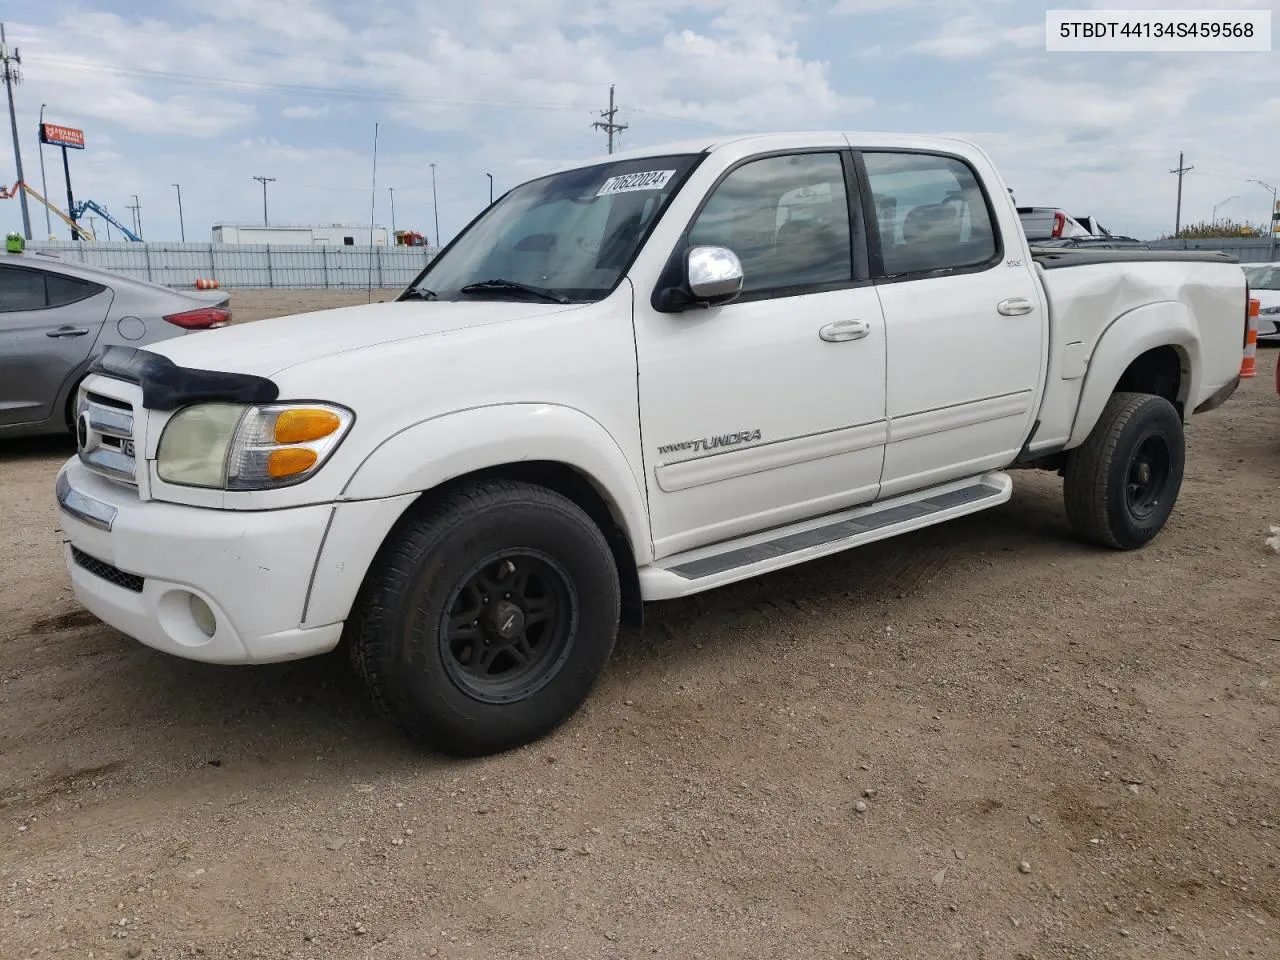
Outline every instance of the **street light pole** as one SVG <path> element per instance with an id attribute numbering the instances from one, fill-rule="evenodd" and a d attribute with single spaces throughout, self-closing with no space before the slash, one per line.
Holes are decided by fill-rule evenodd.
<path id="1" fill-rule="evenodd" d="M 493 174 L 489 173 L 485 173 L 489 180 L 489 202 L 491 206 L 493 202 L 494 186 Z"/>
<path id="2" fill-rule="evenodd" d="M 391 219 L 392 233 L 392 244 L 395 244 L 396 229 L 395 226 L 394 192 L 394 187 L 389 186 Z"/>
<path id="3" fill-rule="evenodd" d="M 47 199 L 48 195 L 43 154 L 43 115 L 46 105 L 42 103 L 40 109 L 38 135 L 38 148 L 40 163 L 42 186 L 42 193 Z M 46 238 L 52 236 L 51 220 L 49 208 L 46 203 L 45 208 L 46 230 Z"/>
<path id="4" fill-rule="evenodd" d="M 1250 178 L 1247 182 L 1255 183 L 1271 193 L 1272 200 L 1265 223 L 1269 239 L 1268 262 L 1275 261 L 1275 223 L 1277 188 L 1260 180 Z"/>
<path id="5" fill-rule="evenodd" d="M 1218 221 L 1217 216 L 1217 210 L 1222 206 L 1230 202 L 1231 200 L 1238 199 L 1238 195 L 1234 195 L 1220 202 L 1213 207 L 1213 212 L 1211 222 L 1211 226 L 1216 226 Z"/>
<path id="6" fill-rule="evenodd" d="M 185 242 L 185 228 L 184 224 L 181 198 L 180 185 L 176 183 L 173 184 L 177 192 L 177 199 L 180 222 L 180 228 L 181 242 Z"/>
<path id="7" fill-rule="evenodd" d="M 436 177 L 435 172 L 436 164 L 433 162 L 429 164 L 431 170 L 433 207 L 433 215 L 435 227 L 435 237 L 437 250 L 441 247 L 438 218 L 438 208 L 436 188 Z"/>

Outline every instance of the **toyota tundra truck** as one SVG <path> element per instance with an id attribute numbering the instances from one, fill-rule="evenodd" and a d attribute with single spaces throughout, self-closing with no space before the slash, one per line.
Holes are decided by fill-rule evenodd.
<path id="1" fill-rule="evenodd" d="M 570 166 L 516 186 L 474 218 L 393 301 L 276 318 L 133 349 L 112 346 L 96 363 L 76 398 L 78 449 L 55 477 L 67 567 L 77 600 L 109 625 L 162 652 L 219 664 L 280 662 L 344 648 L 380 710 L 423 748 L 471 757 L 506 750 L 546 735 L 584 703 L 608 662 L 620 622 L 639 622 L 644 602 L 686 596 L 1005 504 L 1017 469 L 1044 469 L 1063 476 L 1066 514 L 1078 534 L 1105 549 L 1139 549 L 1163 529 L 1181 489 L 1186 418 L 1221 405 L 1237 387 L 1247 325 L 1247 280 L 1234 258 L 1219 253 L 1035 248 L 1025 239 L 1014 202 L 987 154 L 970 142 L 934 136 L 802 133 L 723 138 L 638 150 Z"/>

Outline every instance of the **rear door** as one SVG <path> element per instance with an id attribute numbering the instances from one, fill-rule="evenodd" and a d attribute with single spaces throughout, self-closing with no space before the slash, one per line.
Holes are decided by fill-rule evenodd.
<path id="1" fill-rule="evenodd" d="M 64 383 L 87 359 L 100 332 L 112 300 L 112 291 L 100 284 L 25 265 L 0 263 L 0 426 L 44 421 L 54 413 L 53 406 Z"/>
<path id="2" fill-rule="evenodd" d="M 973 163 L 958 155 L 913 150 L 863 149 L 858 160 L 873 228 L 872 267 L 883 312 L 887 340 L 886 407 L 889 429 L 880 494 L 890 496 L 1008 465 L 1016 457 L 1030 430 L 1038 399 L 1045 346 L 1045 306 L 1030 264 L 1024 262 L 1018 219 L 1007 203 L 996 207 Z"/>

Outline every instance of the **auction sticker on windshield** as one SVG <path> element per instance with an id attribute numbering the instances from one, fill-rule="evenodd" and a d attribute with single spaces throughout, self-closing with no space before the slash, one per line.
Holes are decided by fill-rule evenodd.
<path id="1" fill-rule="evenodd" d="M 676 170 L 659 170 L 632 173 L 609 178 L 600 188 L 595 196 L 602 196 L 626 192 L 662 189 L 675 174 Z"/>

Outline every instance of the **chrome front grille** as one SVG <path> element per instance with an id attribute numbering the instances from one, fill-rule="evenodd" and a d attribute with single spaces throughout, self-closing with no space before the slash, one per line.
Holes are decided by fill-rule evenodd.
<path id="1" fill-rule="evenodd" d="M 86 468 L 109 479 L 137 486 L 135 440 L 135 414 L 133 406 L 128 401 L 93 390 L 82 390 L 77 405 L 76 436 L 78 457 Z"/>

